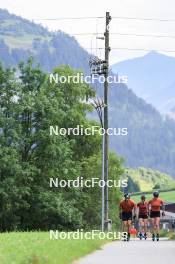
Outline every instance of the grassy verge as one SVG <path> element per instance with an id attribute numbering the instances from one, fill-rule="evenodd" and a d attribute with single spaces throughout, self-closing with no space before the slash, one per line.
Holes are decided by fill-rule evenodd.
<path id="1" fill-rule="evenodd" d="M 175 232 L 171 232 L 169 235 L 169 237 L 171 240 L 175 240 Z"/>
<path id="2" fill-rule="evenodd" d="M 175 240 L 175 232 L 171 231 L 169 231 L 169 232 L 165 230 L 161 230 L 160 233 L 160 237 L 167 237 L 171 240 Z"/>
<path id="3" fill-rule="evenodd" d="M 0 234 L 0 263 L 3 264 L 69 264 L 83 256 L 95 250 L 100 248 L 106 241 L 97 239 L 91 240 L 50 240 L 49 236 L 49 232 L 14 232 L 12 233 L 4 233 Z"/>

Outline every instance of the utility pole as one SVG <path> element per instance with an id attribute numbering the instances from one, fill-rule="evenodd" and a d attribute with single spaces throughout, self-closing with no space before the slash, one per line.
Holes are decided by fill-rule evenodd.
<path id="1" fill-rule="evenodd" d="M 109 43 L 109 24 L 111 20 L 110 12 L 106 12 L 106 17 L 105 30 L 104 37 L 97 37 L 98 39 L 105 40 L 105 60 L 102 60 L 97 57 L 94 57 L 90 59 L 89 63 L 92 75 L 103 75 L 105 79 L 104 86 L 104 101 L 102 105 L 101 105 L 99 100 L 95 101 L 93 105 L 97 112 L 100 119 L 102 129 L 103 127 L 105 131 L 105 132 L 103 136 L 102 149 L 102 179 L 105 183 L 105 185 L 102 189 L 102 231 L 107 231 L 110 229 L 111 221 L 108 216 L 108 188 L 107 184 L 108 178 L 108 148 L 109 143 L 107 130 L 108 128 L 108 84 L 109 62 L 109 54 L 110 50 Z M 99 108 L 101 107 L 104 109 L 102 114 L 102 109 Z"/>
<path id="2" fill-rule="evenodd" d="M 110 13 L 108 12 L 106 12 L 106 26 L 104 35 L 105 39 L 105 61 L 106 67 L 104 75 L 105 79 L 104 86 L 104 106 L 105 104 L 104 111 L 104 127 L 105 131 L 104 140 L 104 179 L 105 183 L 104 192 L 105 199 L 104 210 L 104 230 L 107 231 L 108 231 L 109 227 L 108 212 L 108 188 L 107 184 L 108 178 L 108 157 L 109 141 L 109 137 L 107 132 L 108 126 L 108 79 L 107 79 L 109 71 L 109 54 L 110 50 L 109 43 L 109 25 L 111 18 Z"/>
<path id="3" fill-rule="evenodd" d="M 103 115 L 103 111 L 105 107 L 104 102 L 104 101 L 97 98 L 98 99 L 94 99 L 92 105 L 95 108 L 99 118 L 101 125 L 102 128 L 104 128 L 103 119 L 104 121 Z M 104 187 L 102 187 L 102 200 L 101 217 L 101 231 L 104 232 Z M 104 181 L 104 136 L 103 134 L 102 141 L 102 176 L 101 180 Z"/>

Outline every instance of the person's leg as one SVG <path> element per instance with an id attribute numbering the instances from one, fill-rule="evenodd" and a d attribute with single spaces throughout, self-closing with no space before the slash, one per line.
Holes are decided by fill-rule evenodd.
<path id="1" fill-rule="evenodd" d="M 130 239 L 130 232 L 132 221 L 133 220 L 128 220 L 127 222 L 127 226 L 128 238 L 128 242 Z"/>
<path id="2" fill-rule="evenodd" d="M 143 219 L 141 218 L 139 218 L 139 231 L 141 234 L 143 227 Z"/>
<path id="3" fill-rule="evenodd" d="M 127 230 L 129 234 L 131 228 L 132 220 L 128 220 L 127 223 L 127 228 L 128 226 Z"/>
<path id="4" fill-rule="evenodd" d="M 160 217 L 156 217 L 155 220 L 155 225 L 156 233 L 159 233 L 160 227 Z"/>
<path id="5" fill-rule="evenodd" d="M 144 233 L 147 233 L 148 225 L 148 220 L 147 219 L 143 219 L 144 227 Z"/>
<path id="6" fill-rule="evenodd" d="M 123 226 L 122 224 L 123 238 L 125 242 L 127 240 L 128 228 L 127 221 L 124 221 L 122 222 Z"/>
<path id="7" fill-rule="evenodd" d="M 123 232 L 128 232 L 127 221 L 123 221 Z"/>
<path id="8" fill-rule="evenodd" d="M 154 241 L 155 240 L 155 236 L 156 226 L 155 218 L 152 218 L 152 240 Z"/>
<path id="9" fill-rule="evenodd" d="M 160 224 L 160 217 L 156 217 L 155 220 L 155 224 L 156 232 L 157 242 L 159 240 L 159 236 Z"/>
<path id="10" fill-rule="evenodd" d="M 143 219 L 141 218 L 139 218 L 139 238 L 141 239 L 142 238 L 143 224 Z"/>
<path id="11" fill-rule="evenodd" d="M 146 240 L 147 236 L 147 232 L 148 224 L 148 220 L 147 219 L 143 219 L 144 227 L 144 237 Z"/>

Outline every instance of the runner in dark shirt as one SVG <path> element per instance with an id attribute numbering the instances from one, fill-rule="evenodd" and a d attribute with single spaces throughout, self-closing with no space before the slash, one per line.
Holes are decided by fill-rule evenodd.
<path id="1" fill-rule="evenodd" d="M 142 195 L 141 197 L 141 201 L 137 204 L 137 208 L 139 223 L 139 235 L 140 239 L 145 238 L 146 241 L 147 235 L 148 218 L 148 202 L 146 202 L 146 198 L 145 195 Z"/>

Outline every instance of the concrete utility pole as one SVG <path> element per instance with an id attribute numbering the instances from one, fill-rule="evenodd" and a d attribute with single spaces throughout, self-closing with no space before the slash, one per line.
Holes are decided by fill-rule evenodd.
<path id="1" fill-rule="evenodd" d="M 106 12 L 106 27 L 104 35 L 105 37 L 105 61 L 106 67 L 104 75 L 105 76 L 104 89 L 104 106 L 105 104 L 104 113 L 104 127 L 105 131 L 104 140 L 104 177 L 105 183 L 108 181 L 108 157 L 109 141 L 109 137 L 107 132 L 108 126 L 108 81 L 107 79 L 109 71 L 109 54 L 110 50 L 109 43 L 109 25 L 111 18 L 110 13 L 108 12 Z M 108 212 L 108 189 L 107 184 L 106 184 L 105 184 L 104 193 L 105 198 L 104 211 L 104 230 L 107 231 L 108 231 L 109 227 Z"/>
<path id="2" fill-rule="evenodd" d="M 102 128 L 104 128 L 103 120 L 104 120 L 103 116 L 103 112 L 105 105 L 104 106 L 104 101 L 97 98 L 98 99 L 94 99 L 92 105 L 95 108 L 99 118 L 101 125 Z M 101 219 L 101 230 L 103 233 L 104 229 L 104 187 L 102 187 L 102 202 Z M 101 178 L 104 182 L 104 136 L 103 134 L 102 141 L 102 178 Z"/>
<path id="3" fill-rule="evenodd" d="M 109 43 L 109 24 L 111 20 L 110 12 L 106 12 L 106 23 L 104 37 L 97 37 L 97 39 L 105 40 L 105 60 L 102 60 L 97 57 L 94 57 L 90 59 L 89 63 L 92 75 L 104 75 L 105 80 L 104 85 L 104 101 L 101 106 L 101 104 L 99 100 L 95 100 L 93 104 L 94 108 L 96 109 L 101 123 L 101 127 L 105 129 L 105 133 L 103 136 L 102 151 L 103 155 L 102 166 L 102 180 L 106 181 L 105 182 L 105 186 L 102 189 L 102 231 L 106 231 L 110 230 L 111 225 L 111 221 L 108 216 L 108 189 L 107 185 L 108 177 L 108 147 L 109 143 L 107 130 L 108 128 L 108 84 L 109 62 L 109 54 L 110 50 Z M 104 111 L 101 111 L 103 107 Z"/>

